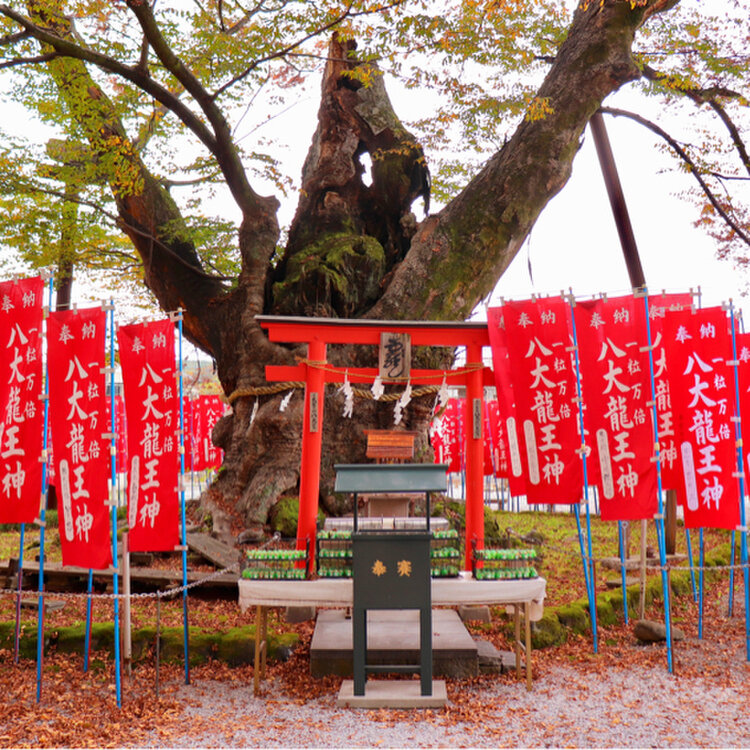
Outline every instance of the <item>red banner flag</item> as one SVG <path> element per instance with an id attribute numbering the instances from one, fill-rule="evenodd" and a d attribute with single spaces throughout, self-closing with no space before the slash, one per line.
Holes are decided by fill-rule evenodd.
<path id="1" fill-rule="evenodd" d="M 184 436 L 185 466 L 186 471 L 193 471 L 193 457 L 194 447 L 193 424 L 191 398 L 187 396 L 183 396 L 182 402 L 185 438 Z"/>
<path id="2" fill-rule="evenodd" d="M 502 308 L 487 308 L 489 340 L 490 339 L 500 424 L 504 431 L 508 470 L 504 476 L 508 477 L 510 493 L 515 496 L 526 495 L 525 473 L 525 461 L 519 438 L 508 350 L 502 312 Z"/>
<path id="3" fill-rule="evenodd" d="M 43 410 L 42 332 L 44 283 L 40 277 L 0 283 L 0 339 L 5 353 L 0 366 L 0 523 L 32 523 L 39 515 L 42 490 Z"/>
<path id="4" fill-rule="evenodd" d="M 59 522 L 63 564 L 96 569 L 106 568 L 112 561 L 108 505 L 110 464 L 108 431 L 109 423 L 109 405 L 106 395 L 104 367 L 105 363 L 106 313 L 100 308 L 54 312 L 49 316 L 47 340 L 48 346 L 49 398 L 51 429 L 55 449 L 56 477 L 60 517 Z"/>
<path id="5" fill-rule="evenodd" d="M 509 466 L 508 452 L 504 433 L 500 419 L 497 400 L 484 401 L 484 425 L 483 429 L 484 451 L 483 463 L 485 476 L 507 477 Z"/>
<path id="6" fill-rule="evenodd" d="M 733 418 L 735 414 L 734 382 L 732 368 L 726 364 L 732 360 L 731 336 L 727 318 L 722 308 L 707 308 L 699 310 L 674 312 L 665 319 L 663 332 L 667 358 L 670 363 L 670 376 L 673 406 L 680 417 L 677 422 L 677 434 L 682 465 L 682 483 L 678 489 L 683 499 L 686 528 L 701 527 L 735 529 L 739 522 L 739 499 Z"/>
<path id="7" fill-rule="evenodd" d="M 179 543 L 179 499 L 178 495 L 179 473 L 179 403 L 176 385 L 176 371 L 174 349 L 174 325 L 168 320 L 122 326 L 117 330 L 125 396 L 129 457 L 128 488 L 129 548 L 134 551 L 172 551 Z"/>
<path id="8" fill-rule="evenodd" d="M 224 415 L 225 407 L 220 397 L 216 395 L 201 395 L 199 399 L 199 407 L 201 412 L 202 434 L 202 439 L 199 449 L 202 453 L 203 469 L 219 468 L 223 459 L 223 451 L 214 445 L 211 437 L 213 429 L 220 418 Z"/>
<path id="9" fill-rule="evenodd" d="M 661 475 L 662 488 L 676 490 L 682 483 L 682 470 L 676 438 L 675 413 L 672 405 L 669 375 L 670 363 L 666 355 L 663 333 L 663 324 L 667 316 L 674 312 L 690 309 L 692 305 L 692 295 L 688 293 L 669 294 L 663 293 L 659 295 L 649 296 L 648 303 L 650 332 L 653 349 L 655 399 L 658 418 L 658 435 L 660 447 Z M 642 299 L 637 306 L 640 324 L 645 326 L 645 306 Z"/>
<path id="10" fill-rule="evenodd" d="M 446 405 L 443 414 L 433 422 L 431 437 L 436 463 L 448 464 L 450 473 L 459 473 L 462 469 L 462 463 L 461 459 L 463 450 L 462 434 L 460 428 L 460 415 L 462 411 L 462 404 L 460 399 L 450 399 Z"/>
<path id="11" fill-rule="evenodd" d="M 603 520 L 633 520 L 653 517 L 658 508 L 656 465 L 653 452 L 654 437 L 650 406 L 651 394 L 648 353 L 645 349 L 647 337 L 645 328 L 639 328 L 637 324 L 644 317 L 637 314 L 637 305 L 644 302 L 628 296 L 578 302 L 574 309 L 587 428 L 592 431 L 593 439 L 592 463 L 598 464 L 598 486 L 600 494 L 600 512 Z"/>
<path id="12" fill-rule="evenodd" d="M 115 423 L 116 445 L 116 464 L 118 471 L 123 470 L 127 467 L 127 447 L 125 405 L 123 396 L 115 396 Z"/>
<path id="13" fill-rule="evenodd" d="M 569 307 L 561 298 L 505 303 L 503 311 L 517 415 L 523 426 L 525 452 L 528 469 L 526 491 L 528 503 L 578 503 L 581 497 L 583 481 L 577 398 L 576 375 L 571 356 L 571 340 L 568 323 Z"/>

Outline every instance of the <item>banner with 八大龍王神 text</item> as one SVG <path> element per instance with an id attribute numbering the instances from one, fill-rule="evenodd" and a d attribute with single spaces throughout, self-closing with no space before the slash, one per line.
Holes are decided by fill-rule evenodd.
<path id="1" fill-rule="evenodd" d="M 118 336 L 127 422 L 129 548 L 133 551 L 171 551 L 179 542 L 179 405 L 174 348 L 174 325 L 168 319 L 154 322 L 119 326 Z"/>
<path id="2" fill-rule="evenodd" d="M 0 283 L 0 340 L 4 354 L 0 363 L 0 523 L 30 523 L 38 518 L 42 494 L 43 404 L 42 330 L 44 282 L 39 276 Z"/>
<path id="3" fill-rule="evenodd" d="M 508 302 L 502 306 L 516 414 L 523 438 L 526 474 L 526 495 L 529 503 L 568 504 L 579 502 L 582 494 L 583 478 L 576 375 L 572 351 L 572 338 L 569 323 L 569 305 L 561 298 L 540 298 L 532 300 Z"/>
<path id="4" fill-rule="evenodd" d="M 59 522 L 63 564 L 95 569 L 104 569 L 112 563 L 109 516 L 110 440 L 108 434 L 110 412 L 105 383 L 105 356 L 106 314 L 102 307 L 54 312 L 50 314 L 47 329 L 50 421 L 55 457 L 55 478 L 59 507 Z"/>
<path id="5" fill-rule="evenodd" d="M 677 415 L 676 430 L 682 470 L 682 479 L 677 489 L 682 502 L 686 528 L 715 528 L 736 529 L 740 519 L 735 428 L 735 400 L 731 334 L 728 318 L 721 307 L 674 312 L 664 320 L 663 333 L 667 359 L 670 363 L 670 377 L 672 404 Z"/>

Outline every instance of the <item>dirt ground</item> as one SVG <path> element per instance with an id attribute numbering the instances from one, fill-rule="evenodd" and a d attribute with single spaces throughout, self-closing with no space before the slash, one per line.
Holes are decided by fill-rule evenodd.
<path id="1" fill-rule="evenodd" d="M 181 665 L 160 665 L 158 698 L 154 660 L 148 658 L 122 679 L 122 708 L 116 707 L 114 673 L 110 656 L 96 653 L 88 674 L 82 672 L 82 657 L 52 653 L 44 659 L 41 701 L 36 702 L 36 665 L 32 660 L 14 664 L 12 652 L 0 651 L 0 745 L 4 747 L 225 747 L 425 747 L 494 746 L 561 747 L 750 747 L 750 687 L 742 595 L 735 600 L 735 617 L 726 617 L 726 581 L 706 592 L 703 639 L 697 637 L 698 607 L 690 598 L 675 603 L 674 620 L 687 637 L 674 645 L 673 674 L 668 673 L 665 644 L 639 645 L 629 624 L 600 630 L 598 654 L 593 652 L 591 637 L 571 636 L 564 646 L 534 652 L 534 690 L 529 693 L 514 674 L 447 681 L 449 706 L 436 711 L 352 710 L 335 707 L 340 678 L 313 679 L 309 674 L 308 651 L 312 628 L 308 623 L 298 627 L 302 643 L 287 662 L 272 664 L 260 697 L 252 696 L 252 667 L 232 668 L 217 662 L 192 669 L 188 686 Z M 210 609 L 210 615 L 223 624 L 252 621 L 229 602 L 198 605 Z M 509 648 L 501 626 L 476 628 L 502 648 Z"/>

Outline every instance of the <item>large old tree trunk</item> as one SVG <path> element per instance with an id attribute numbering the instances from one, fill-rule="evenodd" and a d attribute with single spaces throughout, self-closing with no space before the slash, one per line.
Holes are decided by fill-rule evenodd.
<path id="1" fill-rule="evenodd" d="M 204 271 L 167 191 L 152 178 L 133 149 L 122 149 L 112 186 L 122 226 L 143 259 L 146 282 L 164 310 L 184 309 L 186 335 L 215 358 L 222 387 L 232 400 L 233 412 L 216 426 L 215 441 L 226 451 L 224 466 L 205 500 L 238 508 L 247 526 L 259 528 L 279 495 L 296 490 L 299 478 L 302 393 L 297 390 L 284 413 L 278 409 L 283 394 L 260 394 L 266 364 L 291 364 L 305 352 L 269 343 L 254 317 L 262 313 L 396 319 L 464 319 L 491 289 L 517 252 L 542 209 L 566 182 L 586 124 L 608 94 L 640 74 L 630 55 L 635 32 L 649 15 L 665 10 L 677 0 L 583 2 L 538 94 L 549 114 L 522 122 L 512 137 L 449 205 L 418 223 L 410 207 L 419 196 L 429 206 L 429 175 L 420 146 L 400 123 L 386 95 L 382 79 L 371 67 L 360 77 L 354 44 L 333 39 L 324 76 L 318 124 L 304 167 L 301 198 L 283 257 L 275 267 L 271 262 L 279 235 L 275 199 L 258 196 L 251 188 L 232 143 L 230 129 L 213 100 L 182 65 L 169 56 L 146 2 L 127 1 L 160 61 L 201 106 L 208 126 L 188 116 L 178 98 L 159 88 L 139 68 L 111 68 L 145 90 L 183 119 L 214 157 L 243 216 L 238 237 L 243 269 L 232 290 Z M 39 35 L 44 44 L 62 55 L 48 64 L 88 138 L 93 154 L 112 153 L 113 143 L 128 143 L 117 115 L 78 57 L 60 40 Z M 341 418 L 343 398 L 329 390 L 325 411 L 321 501 L 329 510 L 337 510 L 332 491 L 332 463 L 361 461 L 365 455 L 362 429 L 392 424 L 392 408 L 357 400 L 353 421 Z M 408 409 L 404 426 L 424 430 L 435 397 L 414 400 Z M 372 359 L 373 351 L 330 349 L 329 359 L 337 364 L 364 364 Z M 64 16 L 37 20 L 67 42 L 72 36 Z M 451 355 L 438 351 L 429 366 L 446 366 Z M 371 179 L 364 179 L 364 154 L 372 161 Z M 424 438 L 417 449 L 424 455 L 429 449 Z"/>

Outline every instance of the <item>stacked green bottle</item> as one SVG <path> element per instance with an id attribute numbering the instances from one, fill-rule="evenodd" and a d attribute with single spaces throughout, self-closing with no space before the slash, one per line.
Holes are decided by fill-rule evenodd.
<path id="1" fill-rule="evenodd" d="M 242 578 L 256 580 L 301 580 L 306 578 L 307 562 L 307 554 L 305 550 L 285 549 L 256 549 L 246 551 L 247 565 L 242 572 Z M 305 562 L 304 566 L 300 566 L 301 562 Z"/>
<path id="2" fill-rule="evenodd" d="M 538 574 L 532 563 L 536 558 L 536 549 L 485 549 L 473 551 L 473 563 L 474 575 L 477 580 L 487 580 L 517 579 L 536 578 Z M 476 565 L 481 561 L 482 565 Z"/>
<path id="3" fill-rule="evenodd" d="M 318 576 L 322 578 L 352 578 L 352 553 L 351 530 L 324 530 L 317 531 L 317 551 L 316 560 Z"/>
<path id="4" fill-rule="evenodd" d="M 455 577 L 459 575 L 460 546 L 458 533 L 454 528 L 445 530 L 436 530 L 432 531 L 431 552 L 431 577 Z"/>

